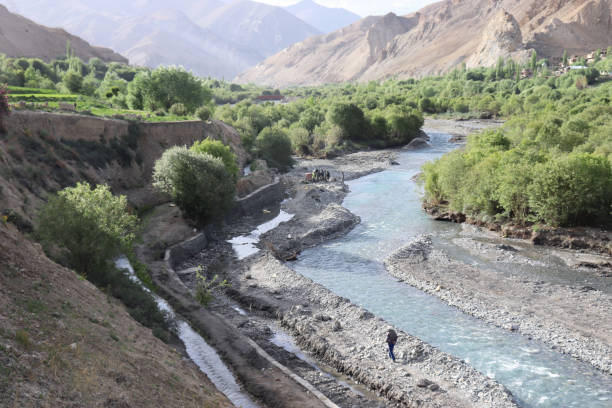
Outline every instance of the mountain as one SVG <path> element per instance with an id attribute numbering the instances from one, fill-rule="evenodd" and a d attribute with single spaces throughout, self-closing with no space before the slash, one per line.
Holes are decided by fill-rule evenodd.
<path id="1" fill-rule="evenodd" d="M 300 2 L 284 8 L 289 12 L 324 33 L 328 33 L 349 25 L 361 19 L 359 15 L 342 8 L 329 8 L 320 5 L 311 0 L 304 0 Z"/>
<path id="2" fill-rule="evenodd" d="M 299 19 L 282 8 L 249 1 L 235 1 L 228 3 L 217 0 L 176 0 L 171 3 L 166 0 L 135 0 L 131 2 L 116 0 L 41 0 L 14 1 L 12 6 L 21 13 L 49 25 L 61 26 L 95 43 L 110 47 L 125 55 L 134 64 L 143 64 L 154 68 L 160 65 L 181 65 L 201 76 L 232 78 L 288 46 L 322 32 Z"/>
<path id="3" fill-rule="evenodd" d="M 207 76 L 232 78 L 240 72 L 262 60 L 264 56 L 253 51 L 247 47 L 243 47 L 233 43 L 211 31 L 196 24 L 183 13 L 177 10 L 160 9 L 152 14 L 136 17 L 110 17 L 100 14 L 88 14 L 70 22 L 70 26 L 90 37 L 107 44 L 129 58 L 132 64 L 154 67 L 162 65 L 181 65 L 203 76 Z M 104 38 L 104 33 L 112 33 Z"/>
<path id="4" fill-rule="evenodd" d="M 354 80 L 359 81 L 415 77 L 446 72 L 464 63 L 469 67 L 493 65 L 500 56 L 524 61 L 535 49 L 540 57 L 559 58 L 565 49 L 570 54 L 577 54 L 612 45 L 612 0 L 445 0 L 428 6 L 413 14 L 401 17 L 391 13 L 384 16 L 369 17 L 329 34 L 311 38 L 287 48 L 239 76 L 237 81 L 258 83 L 275 86 L 307 85 Z"/>
<path id="5" fill-rule="evenodd" d="M 0 52 L 10 57 L 37 57 L 48 61 L 62 55 L 66 55 L 66 46 L 69 41 L 75 55 L 87 61 L 94 56 L 106 61 L 114 61 L 127 63 L 127 59 L 110 49 L 92 46 L 84 40 L 61 29 L 45 27 L 16 14 L 12 13 L 4 6 L 0 4 Z"/>
<path id="6" fill-rule="evenodd" d="M 320 31 L 291 14 L 282 8 L 246 0 L 237 0 L 232 2 L 203 15 L 193 17 L 196 23 L 224 37 L 233 42 L 252 49 L 265 57 L 272 55 L 292 44 L 321 33 Z"/>

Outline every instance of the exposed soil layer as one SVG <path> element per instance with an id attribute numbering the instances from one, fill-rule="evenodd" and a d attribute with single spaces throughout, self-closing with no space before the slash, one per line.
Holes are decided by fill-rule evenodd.
<path id="1" fill-rule="evenodd" d="M 487 268 L 472 266 L 450 258 L 446 253 L 436 248 L 428 236 L 421 236 L 397 251 L 385 261 L 387 269 L 394 276 L 417 288 L 441 299 L 450 305 L 478 318 L 511 331 L 517 331 L 527 336 L 541 341 L 564 353 L 586 362 L 605 372 L 612 373 L 612 296 L 589 286 L 552 283 L 516 273 L 511 275 Z M 488 259 L 498 262 L 533 262 L 528 258 L 523 256 L 518 246 L 500 245 L 478 241 L 468 237 L 455 239 L 455 243 Z M 590 272 L 576 270 L 577 274 Z"/>
<path id="2" fill-rule="evenodd" d="M 426 212 L 436 220 L 462 223 L 464 222 L 494 231 L 503 237 L 529 240 L 534 245 L 556 247 L 580 250 L 587 250 L 612 256 L 612 232 L 604 229 L 588 227 L 558 228 L 546 226 L 521 226 L 510 224 L 502 224 L 494 222 L 485 222 L 451 210 L 443 206 L 435 206 L 424 202 L 423 207 Z"/>
<path id="3" fill-rule="evenodd" d="M 75 273 L 49 260 L 38 244 L 34 244 L 10 225 L 4 225 L 0 220 L 0 407 L 195 407 L 211 406 L 228 407 L 233 406 L 189 360 L 183 358 L 182 353 L 153 336 L 150 330 L 137 323 L 117 300 L 108 296 Z"/>

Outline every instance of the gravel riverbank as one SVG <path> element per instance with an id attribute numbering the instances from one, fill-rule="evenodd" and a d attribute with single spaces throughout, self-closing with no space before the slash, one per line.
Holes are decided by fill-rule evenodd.
<path id="1" fill-rule="evenodd" d="M 389 273 L 408 284 L 437 297 L 468 314 L 495 325 L 541 341 L 562 352 L 588 363 L 605 372 L 612 374 L 612 296 L 589 286 L 556 284 L 531 277 L 504 274 L 495 270 L 469 265 L 450 258 L 444 251 L 436 249 L 428 236 L 420 236 L 404 247 L 399 249 L 385 261 Z M 522 255 L 518 247 L 485 243 L 467 238 L 459 238 L 455 243 L 488 258 L 502 262 L 511 258 L 513 262 L 534 262 Z"/>

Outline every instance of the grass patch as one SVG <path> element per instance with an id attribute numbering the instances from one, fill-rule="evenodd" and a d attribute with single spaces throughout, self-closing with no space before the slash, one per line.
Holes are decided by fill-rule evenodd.
<path id="1" fill-rule="evenodd" d="M 19 329 L 15 334 L 15 339 L 17 343 L 27 350 L 31 349 L 32 345 L 32 343 L 28 334 L 25 330 Z"/>
<path id="2" fill-rule="evenodd" d="M 46 310 L 46 306 L 40 301 L 36 299 L 28 299 L 25 303 L 24 308 L 29 312 L 35 314 L 37 314 L 45 310 Z"/>

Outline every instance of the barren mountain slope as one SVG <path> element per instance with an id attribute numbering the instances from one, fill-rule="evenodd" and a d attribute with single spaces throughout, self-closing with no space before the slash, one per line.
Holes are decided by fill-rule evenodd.
<path id="1" fill-rule="evenodd" d="M 403 17 L 392 14 L 382 17 L 370 17 L 328 35 L 309 39 L 286 49 L 238 77 L 239 81 L 260 83 L 279 86 L 314 84 L 351 80 L 362 81 L 392 77 L 404 78 L 444 72 L 454 68 L 464 62 L 469 66 L 494 64 L 500 56 L 524 60 L 533 48 L 543 57 L 560 57 L 565 48 L 571 54 L 612 46 L 612 0 L 554 0 L 550 1 L 528 0 L 447 0 L 426 7 L 416 13 Z"/>
<path id="2" fill-rule="evenodd" d="M 328 33 L 349 25 L 361 19 L 359 15 L 342 8 L 331 8 L 322 6 L 311 0 L 304 0 L 300 2 L 284 8 L 291 13 L 324 33 Z"/>
<path id="3" fill-rule="evenodd" d="M 119 302 L 109 297 L 73 272 L 50 261 L 37 244 L 33 244 L 13 227 L 0 221 L 0 407 L 193 407 L 232 407 L 229 402 L 194 365 L 170 347 L 152 335 L 151 331 L 134 321 Z"/>
<path id="4" fill-rule="evenodd" d="M 233 42 L 254 50 L 266 57 L 272 55 L 290 45 L 312 36 L 320 34 L 318 30 L 281 8 L 246 0 L 237 0 L 193 20 L 198 24 Z"/>
<path id="5" fill-rule="evenodd" d="M 37 24 L 19 15 L 9 12 L 6 7 L 0 4 L 0 52 L 12 57 L 37 57 L 48 61 L 66 53 L 66 47 L 68 40 L 77 56 L 87 61 L 91 57 L 97 57 L 105 61 L 115 61 L 127 63 L 127 59 L 107 48 L 94 47 L 80 38 L 70 34 L 62 29 L 50 28 Z"/>

